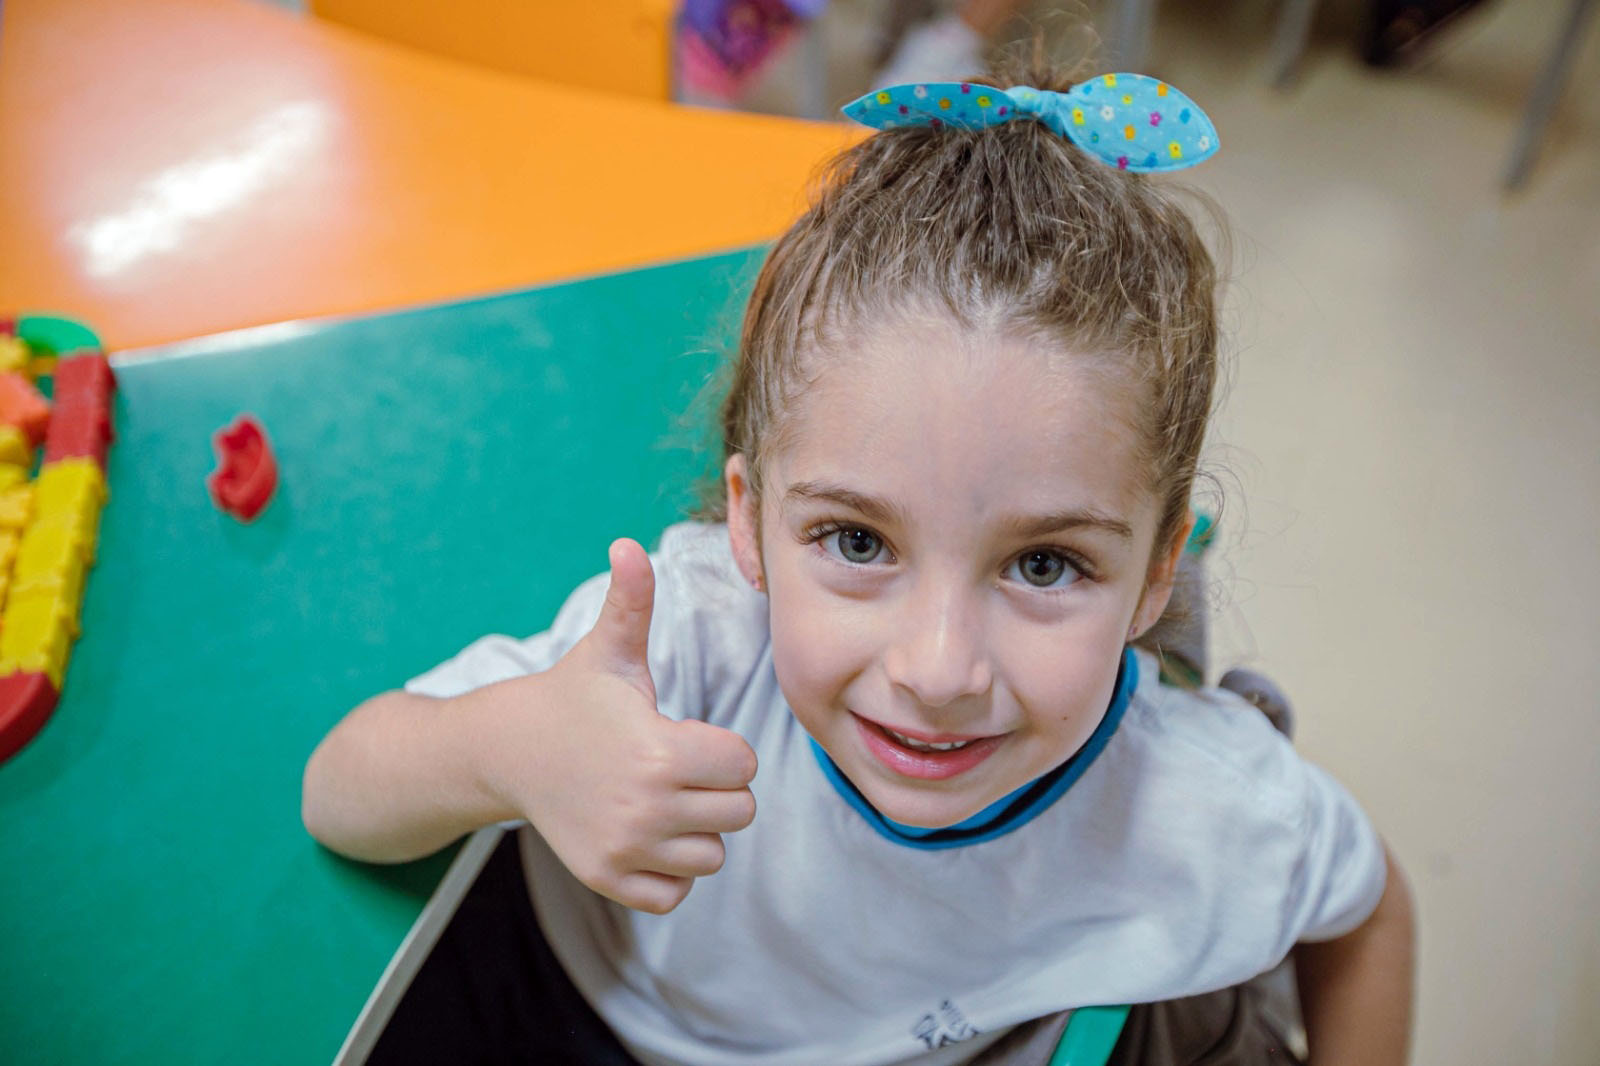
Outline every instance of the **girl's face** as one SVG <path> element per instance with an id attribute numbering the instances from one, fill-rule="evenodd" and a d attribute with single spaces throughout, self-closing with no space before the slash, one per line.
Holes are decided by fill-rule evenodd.
<path id="1" fill-rule="evenodd" d="M 786 418 L 784 445 L 768 458 L 758 514 L 742 455 L 729 460 L 730 533 L 744 576 L 766 582 L 776 677 L 796 717 L 879 812 L 908 826 L 939 827 L 959 822 L 1063 762 L 1087 740 L 1108 707 L 1125 641 L 1153 623 L 1166 603 L 1181 541 L 1151 563 L 1159 507 L 1137 462 L 1131 390 L 1088 361 L 1022 341 L 976 336 L 939 321 L 874 334 L 821 371 Z"/>

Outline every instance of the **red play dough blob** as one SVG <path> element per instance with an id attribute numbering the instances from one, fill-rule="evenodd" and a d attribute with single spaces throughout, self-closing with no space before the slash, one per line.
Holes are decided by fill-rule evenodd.
<path id="1" fill-rule="evenodd" d="M 265 507 L 277 486 L 277 465 L 264 431 L 251 415 L 241 415 L 233 424 L 218 432 L 213 439 L 220 465 L 208 478 L 208 488 L 217 507 L 245 522 L 252 521 Z"/>

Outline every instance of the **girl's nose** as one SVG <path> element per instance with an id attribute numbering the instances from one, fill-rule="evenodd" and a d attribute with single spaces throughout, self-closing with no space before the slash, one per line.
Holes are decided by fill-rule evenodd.
<path id="1" fill-rule="evenodd" d="M 944 707 L 964 698 L 985 694 L 992 685 L 992 672 L 981 614 L 970 593 L 963 590 L 930 588 L 922 595 L 911 597 L 905 604 L 883 662 L 890 682 L 910 694 L 926 707 Z"/>

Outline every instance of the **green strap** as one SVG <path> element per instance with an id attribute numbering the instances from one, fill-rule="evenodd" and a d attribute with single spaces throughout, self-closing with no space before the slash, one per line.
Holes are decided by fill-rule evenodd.
<path id="1" fill-rule="evenodd" d="M 1129 1006 L 1101 1006 L 1076 1009 L 1072 1014 L 1048 1066 L 1104 1066 L 1119 1037 L 1129 1011 Z"/>

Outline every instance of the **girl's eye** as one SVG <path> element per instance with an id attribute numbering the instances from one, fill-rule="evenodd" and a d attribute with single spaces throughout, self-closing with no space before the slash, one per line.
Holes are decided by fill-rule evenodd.
<path id="1" fill-rule="evenodd" d="M 1033 586 L 1043 588 L 1069 584 L 1081 577 L 1077 570 L 1061 555 L 1049 551 L 1035 550 L 1023 554 L 1013 564 L 1022 580 Z"/>
<path id="2" fill-rule="evenodd" d="M 863 528 L 846 528 L 838 531 L 833 538 L 839 555 L 848 562 L 856 564 L 866 564 L 874 561 L 882 554 L 884 547 L 882 540 L 875 534 Z"/>

